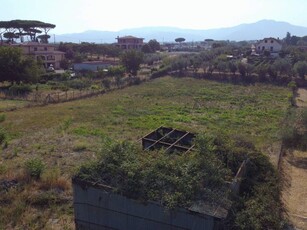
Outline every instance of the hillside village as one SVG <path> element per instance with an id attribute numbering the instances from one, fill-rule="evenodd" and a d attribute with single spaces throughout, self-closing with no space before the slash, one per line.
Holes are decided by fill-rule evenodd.
<path id="1" fill-rule="evenodd" d="M 49 33 L 56 25 L 39 21 L 15 20 L 0 22 L 0 229 L 144 229 L 218 229 L 307 229 L 306 215 L 307 205 L 303 200 L 306 193 L 306 182 L 301 178 L 306 178 L 307 122 L 307 36 L 299 37 L 288 32 L 284 38 L 266 37 L 256 41 L 228 41 L 205 38 L 201 41 L 188 41 L 183 37 L 178 37 L 172 42 L 161 43 L 154 39 L 129 35 L 116 37 L 112 44 L 53 42 Z"/>

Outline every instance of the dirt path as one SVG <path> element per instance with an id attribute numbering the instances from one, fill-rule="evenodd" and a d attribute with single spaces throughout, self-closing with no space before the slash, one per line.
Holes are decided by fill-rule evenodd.
<path id="1" fill-rule="evenodd" d="M 285 154 L 282 161 L 282 170 L 285 180 L 285 186 L 283 192 L 283 200 L 288 211 L 289 219 L 293 226 L 297 229 L 307 230 L 307 152 L 300 151 L 294 150 L 296 151 L 290 152 L 290 151 Z M 298 95 L 296 99 L 297 105 L 299 107 L 307 107 L 307 89 L 301 88 L 298 91 Z"/>
<path id="2" fill-rule="evenodd" d="M 297 106 L 300 107 L 307 107 L 307 89 L 305 88 L 299 88 L 298 91 L 298 95 L 296 99 Z"/>
<path id="3" fill-rule="evenodd" d="M 298 151 L 294 151 L 293 153 L 288 152 L 284 157 L 282 165 L 284 176 L 285 174 L 285 187 L 283 193 L 283 199 L 285 204 L 288 211 L 289 219 L 294 226 L 299 229 L 307 229 L 307 152 Z"/>

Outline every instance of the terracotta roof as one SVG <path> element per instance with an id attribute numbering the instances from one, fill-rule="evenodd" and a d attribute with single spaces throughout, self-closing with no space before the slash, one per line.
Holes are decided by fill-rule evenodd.
<path id="1" fill-rule="evenodd" d="M 260 44 L 259 43 L 264 41 L 265 40 L 273 40 L 280 44 L 281 44 L 281 41 L 278 39 L 271 37 L 267 37 L 269 38 L 264 38 L 258 41 L 256 44 Z"/>

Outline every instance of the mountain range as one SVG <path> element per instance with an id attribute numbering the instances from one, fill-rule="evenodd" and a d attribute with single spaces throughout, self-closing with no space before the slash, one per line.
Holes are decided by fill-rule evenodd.
<path id="1" fill-rule="evenodd" d="M 159 42 L 174 42 L 175 38 L 181 37 L 185 38 L 187 42 L 198 41 L 204 41 L 204 39 L 239 41 L 248 40 L 258 40 L 267 37 L 284 38 L 287 32 L 291 32 L 291 35 L 300 36 L 307 36 L 307 27 L 293 25 L 289 23 L 271 20 L 262 20 L 254 23 L 242 24 L 233 27 L 213 29 L 202 30 L 177 28 L 173 27 L 147 27 L 127 29 L 116 31 L 101 31 L 91 30 L 80 33 L 75 33 L 56 35 L 55 38 L 56 42 L 71 42 L 78 43 L 83 42 L 106 43 L 113 43 L 117 41 L 116 36 L 127 36 L 129 35 L 144 38 L 144 41 L 147 42 L 152 39 L 155 39 Z"/>

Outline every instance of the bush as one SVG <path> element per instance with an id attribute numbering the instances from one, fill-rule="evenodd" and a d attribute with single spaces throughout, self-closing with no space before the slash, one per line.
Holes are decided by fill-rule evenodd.
<path id="1" fill-rule="evenodd" d="M 105 89 L 110 89 L 111 85 L 111 83 L 110 79 L 109 79 L 106 78 L 102 80 L 102 85 L 103 85 Z"/>
<path id="2" fill-rule="evenodd" d="M 6 134 L 5 130 L 1 127 L 0 128 L 0 146 L 3 142 L 4 144 L 4 142 L 6 138 Z M 4 121 L 5 119 L 5 114 L 0 114 L 0 123 Z"/>
<path id="3" fill-rule="evenodd" d="M 45 167 L 45 166 L 41 159 L 37 158 L 33 158 L 26 161 L 24 166 L 27 174 L 28 175 L 32 178 L 36 179 L 40 179 L 42 173 Z"/>
<path id="4" fill-rule="evenodd" d="M 66 83 L 66 86 L 70 88 L 81 90 L 87 88 L 91 86 L 91 82 L 88 80 L 77 79 L 70 81 Z"/>
<path id="5" fill-rule="evenodd" d="M 70 74 L 66 72 L 64 73 L 47 73 L 40 76 L 40 83 L 46 83 L 50 81 L 66 81 L 70 78 Z"/>
<path id="6" fill-rule="evenodd" d="M 170 66 L 166 66 L 164 67 L 159 69 L 159 70 L 152 73 L 150 78 L 153 79 L 161 77 L 167 75 L 168 73 L 171 69 L 171 68 Z"/>
<path id="7" fill-rule="evenodd" d="M 1 127 L 0 128 L 0 144 L 1 146 L 2 142 L 3 144 L 6 139 L 6 134 L 5 130 Z"/>
<path id="8" fill-rule="evenodd" d="M 0 123 L 4 121 L 5 121 L 5 114 L 0 114 Z"/>
<path id="9" fill-rule="evenodd" d="M 286 147 L 295 148 L 305 150 L 307 149 L 307 110 L 306 108 L 303 108 L 299 109 L 290 109 L 285 119 L 285 121 L 282 130 L 282 140 Z"/>
<path id="10" fill-rule="evenodd" d="M 19 85 L 16 84 L 12 85 L 9 89 L 9 94 L 14 95 L 25 95 L 33 91 L 32 90 L 32 89 L 30 85 L 25 84 L 25 85 L 23 84 Z"/>
<path id="11" fill-rule="evenodd" d="M 142 79 L 141 81 L 140 77 L 133 77 L 129 78 L 129 85 L 138 85 L 142 83 Z"/>

